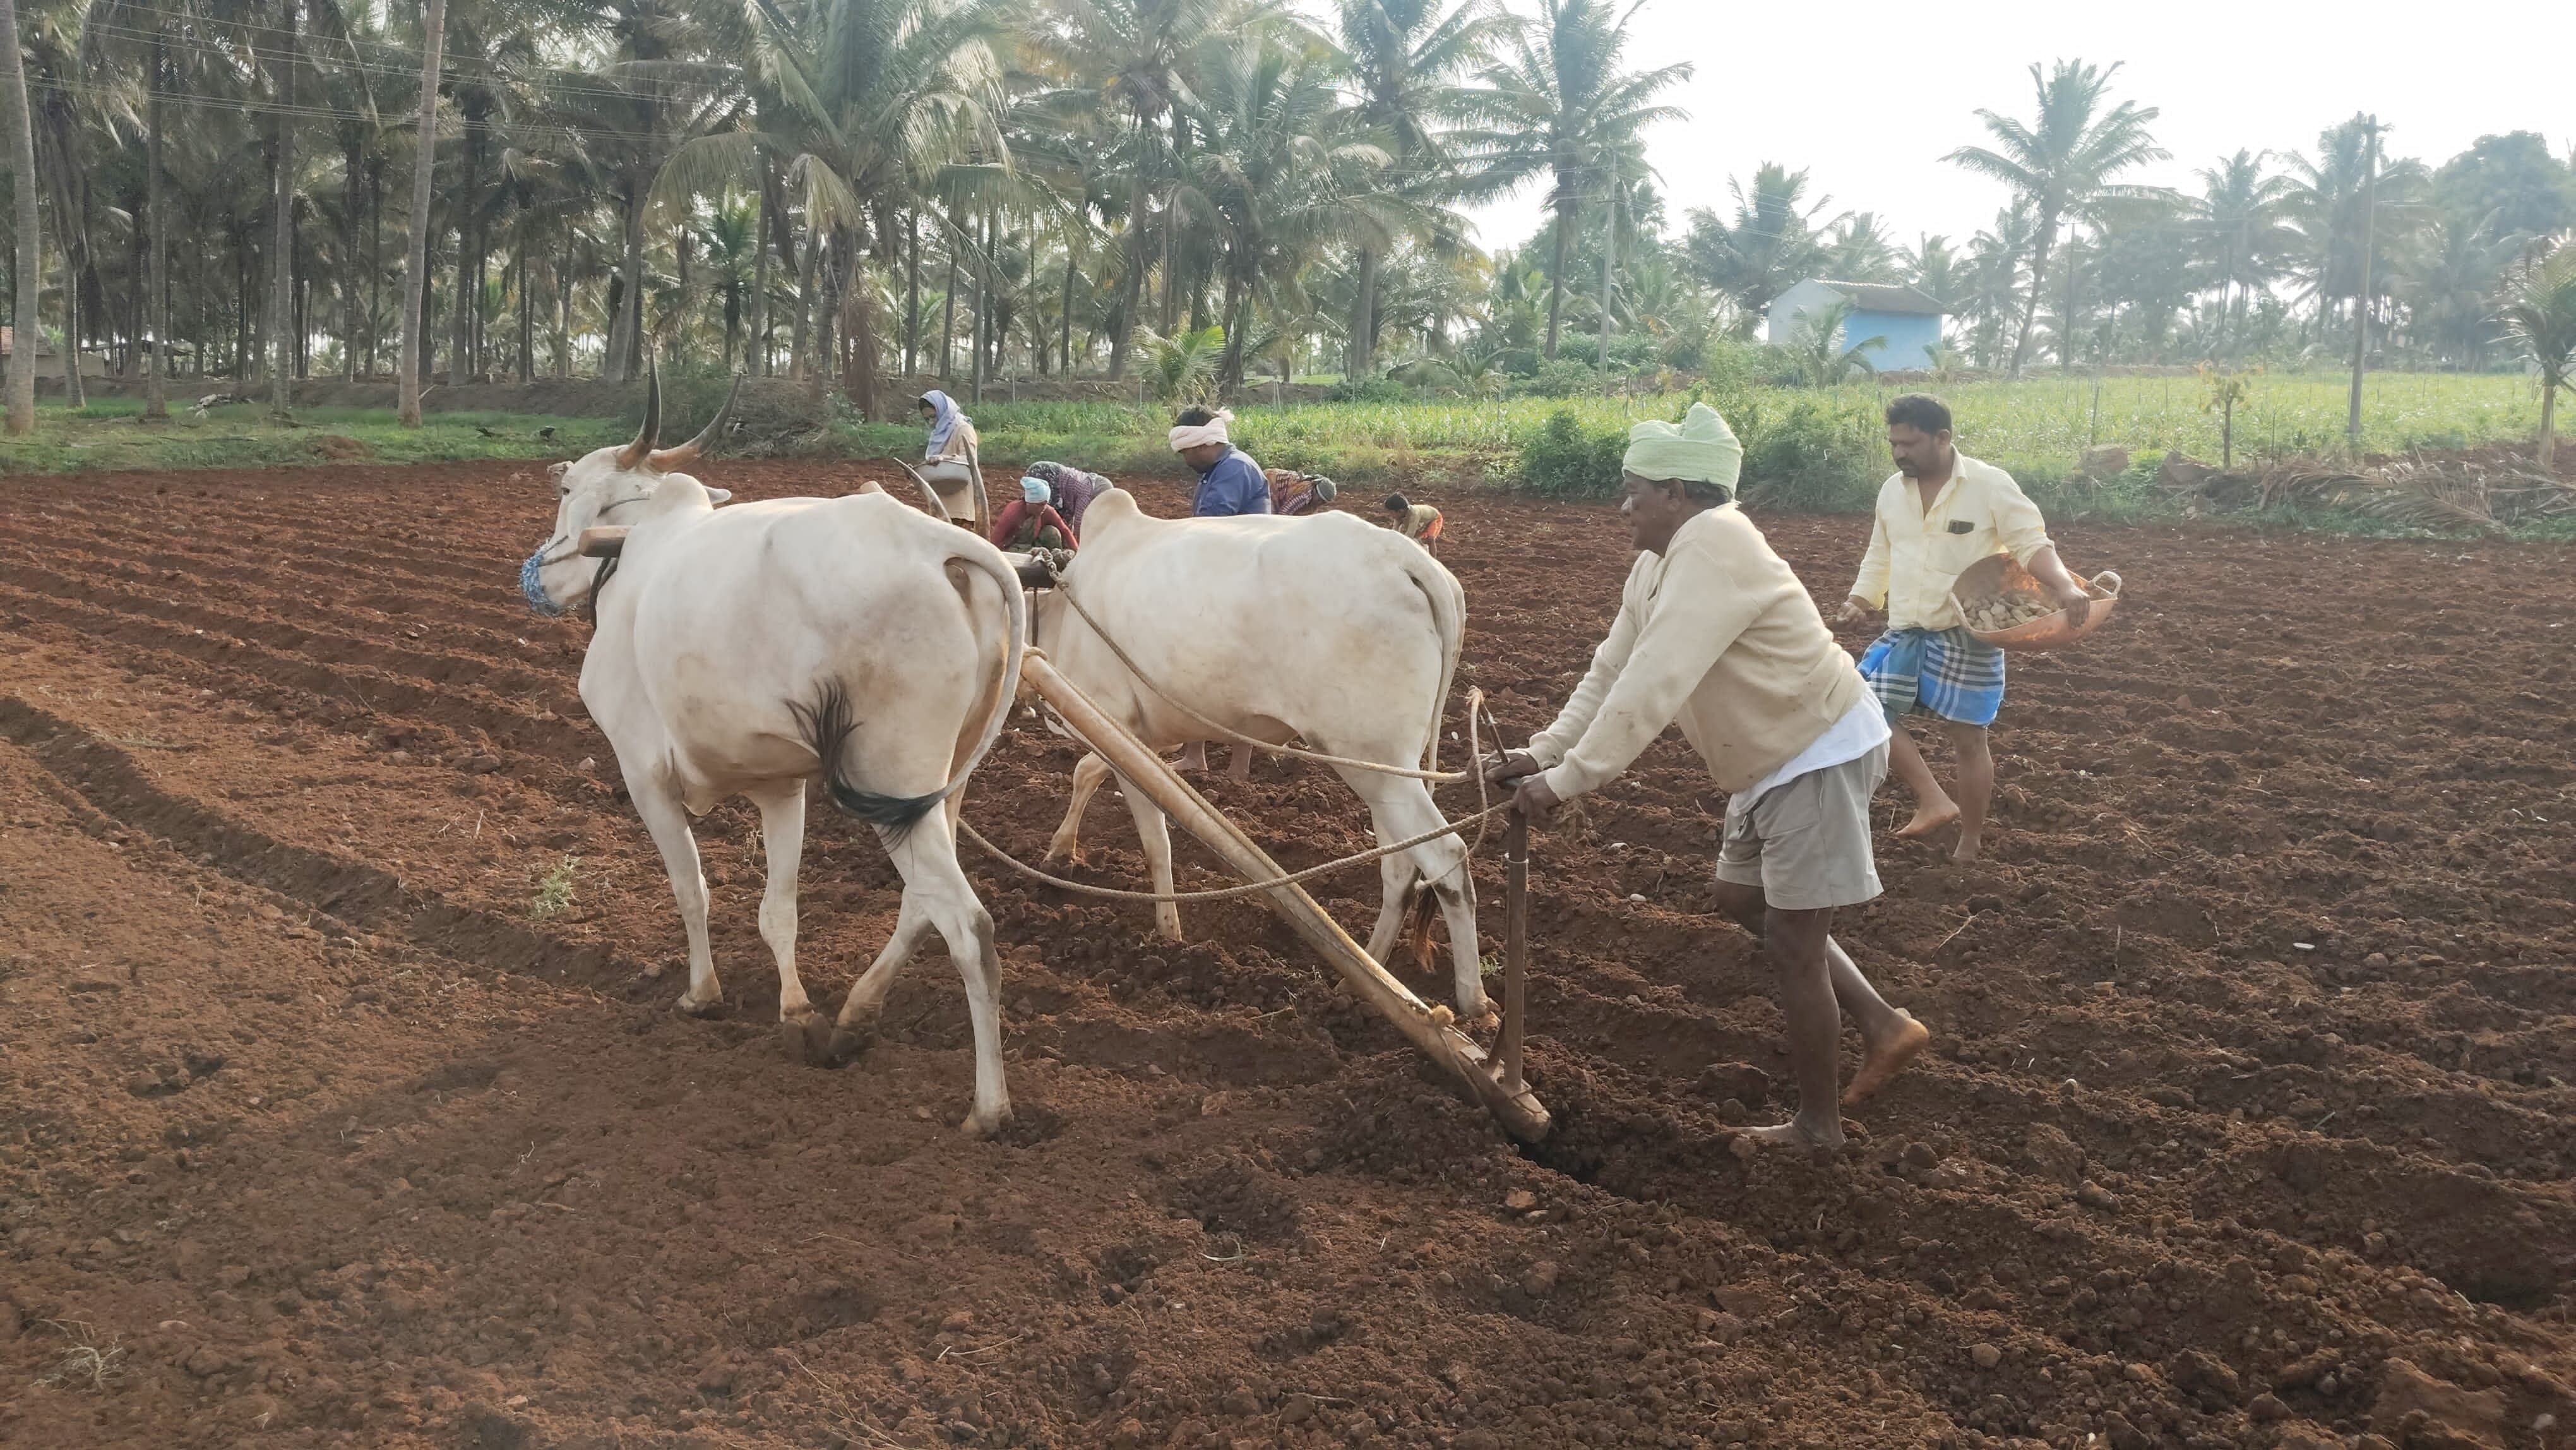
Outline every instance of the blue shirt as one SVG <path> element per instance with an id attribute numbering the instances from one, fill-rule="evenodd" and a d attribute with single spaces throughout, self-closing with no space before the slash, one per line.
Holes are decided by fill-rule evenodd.
<path id="1" fill-rule="evenodd" d="M 1271 509 L 1267 479 L 1256 462 L 1248 455 L 1230 445 L 1227 452 L 1201 478 L 1194 498 L 1193 516 L 1214 517 L 1270 513 Z"/>

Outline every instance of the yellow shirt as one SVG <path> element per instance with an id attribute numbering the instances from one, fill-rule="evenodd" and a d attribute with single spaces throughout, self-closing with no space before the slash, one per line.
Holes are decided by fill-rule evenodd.
<path id="1" fill-rule="evenodd" d="M 1927 511 L 1921 504 L 1921 490 L 1901 473 L 1889 476 L 1879 492 L 1869 546 L 1849 594 L 1875 607 L 1884 607 L 1890 628 L 1950 629 L 1964 623 L 1949 593 L 1953 583 L 1967 568 L 1990 555 L 2007 552 L 2024 567 L 2050 542 L 2042 515 L 2006 471 L 1957 452 L 1951 479 L 1940 488 Z"/>

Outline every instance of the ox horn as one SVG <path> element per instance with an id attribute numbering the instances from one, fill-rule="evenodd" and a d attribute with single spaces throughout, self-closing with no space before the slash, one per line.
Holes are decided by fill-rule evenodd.
<path id="1" fill-rule="evenodd" d="M 658 362 L 649 365 L 647 398 L 643 419 L 636 438 L 617 453 L 616 464 L 621 471 L 633 471 L 648 462 L 659 430 L 661 415 L 661 393 L 658 377 Z"/>
<path id="2" fill-rule="evenodd" d="M 648 456 L 648 466 L 655 471 L 668 471 L 693 465 L 704 454 L 719 444 L 722 431 L 730 416 L 742 382 L 742 374 L 735 373 L 729 392 L 718 411 L 697 436 L 686 443 L 673 448 L 655 450 Z"/>

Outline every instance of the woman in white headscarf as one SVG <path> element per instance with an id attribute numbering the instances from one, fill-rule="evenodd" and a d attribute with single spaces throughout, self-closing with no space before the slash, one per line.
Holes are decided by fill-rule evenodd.
<path id="1" fill-rule="evenodd" d="M 979 441 L 973 422 L 944 391 L 933 389 L 916 399 L 927 430 L 922 476 L 939 494 L 950 516 L 982 529 L 989 516 L 980 475 Z"/>

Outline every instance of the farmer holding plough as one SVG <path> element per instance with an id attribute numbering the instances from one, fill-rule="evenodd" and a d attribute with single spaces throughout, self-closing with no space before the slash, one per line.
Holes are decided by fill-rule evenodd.
<path id="1" fill-rule="evenodd" d="M 1562 714 L 1524 750 L 1487 762 L 1488 779 L 1519 782 L 1514 803 L 1538 820 L 1561 802 L 1612 781 L 1670 724 L 1676 723 L 1730 797 L 1716 869 L 1720 908 L 1759 937 L 1778 975 L 1800 1105 L 1792 1122 L 1751 1131 L 1760 1141 L 1833 1147 L 1844 1140 L 1837 1100 L 1840 1009 L 1851 1012 L 1862 1034 L 1864 1062 L 1841 1102 L 1856 1102 L 1874 1092 L 1924 1048 L 1929 1031 L 1881 997 L 1828 933 L 1834 910 L 1879 896 L 1868 804 L 1886 769 L 1890 731 L 1881 709 L 1793 572 L 1731 501 L 1743 451 L 1720 415 L 1696 403 L 1680 426 L 1652 420 L 1634 425 L 1624 460 L 1624 512 L 1638 550 L 1614 624 Z"/>
<path id="2" fill-rule="evenodd" d="M 2089 595 L 2058 559 L 2040 512 L 2006 471 L 1956 451 L 1949 408 L 1930 394 L 1906 394 L 1891 400 L 1885 411 L 1888 439 L 1898 469 L 1880 489 L 1868 549 L 1837 623 L 1853 623 L 1884 607 L 1889 628 L 1864 652 L 1859 667 L 1894 728 L 1891 764 L 1918 801 L 1915 815 L 1896 835 L 1922 837 L 1956 821 L 1960 831 L 1953 858 L 1963 863 L 1977 857 L 1995 781 L 1987 730 L 1999 711 L 2005 684 L 2004 652 L 1971 634 L 1952 597 L 1952 585 L 1967 568 L 1996 553 L 2009 553 L 2080 626 L 2089 608 Z M 1958 757 L 1958 796 L 1944 792 L 1901 720 L 1911 710 L 1940 719 Z"/>

